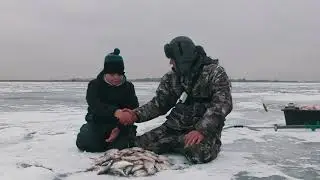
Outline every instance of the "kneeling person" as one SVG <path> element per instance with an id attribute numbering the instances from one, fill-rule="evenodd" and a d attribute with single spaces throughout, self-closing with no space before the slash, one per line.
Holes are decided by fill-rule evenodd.
<path id="1" fill-rule="evenodd" d="M 112 148 L 124 149 L 131 146 L 132 141 L 136 134 L 136 126 L 132 125 L 124 126 L 119 123 L 118 118 L 120 118 L 120 109 L 125 108 L 133 109 L 139 106 L 138 100 L 135 91 L 134 85 L 130 82 L 126 80 L 126 76 L 124 74 L 124 65 L 122 57 L 119 55 L 120 50 L 115 48 L 114 52 L 109 54 L 105 57 L 104 68 L 95 79 L 90 81 L 87 89 L 86 100 L 88 104 L 88 112 L 85 118 L 86 123 L 81 126 L 80 131 L 77 136 L 76 143 L 77 146 L 80 150 L 90 152 L 102 152 Z"/>
<path id="2" fill-rule="evenodd" d="M 232 111 L 233 105 L 231 91 L 231 83 L 225 69 L 219 63 L 218 59 L 213 59 L 207 55 L 202 46 L 195 45 L 189 37 L 180 36 L 175 38 L 168 44 L 164 46 L 165 55 L 169 58 L 172 65 L 172 70 L 165 74 L 162 78 L 156 91 L 156 95 L 151 100 L 140 107 L 133 110 L 124 110 L 123 115 L 131 114 L 131 118 L 121 118 L 119 119 L 122 124 L 143 123 L 166 114 L 171 109 L 170 113 L 166 116 L 166 120 L 161 126 L 151 130 L 136 138 L 136 145 L 145 149 L 153 151 L 159 154 L 164 153 L 177 152 L 184 155 L 191 163 L 207 163 L 215 159 L 218 155 L 222 144 L 221 139 L 221 135 L 227 115 Z"/>

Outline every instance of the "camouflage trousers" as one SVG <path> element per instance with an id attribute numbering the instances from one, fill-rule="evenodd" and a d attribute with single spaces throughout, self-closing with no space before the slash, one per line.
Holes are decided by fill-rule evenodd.
<path id="1" fill-rule="evenodd" d="M 220 151 L 221 143 L 220 139 L 212 137 L 213 138 L 206 137 L 198 144 L 190 145 L 192 146 L 185 147 L 184 140 L 184 136 L 189 132 L 183 132 L 172 129 L 168 127 L 163 124 L 163 125 L 152 130 L 138 137 L 137 135 L 135 145 L 154 152 L 159 154 L 168 153 L 178 153 L 184 155 L 188 161 L 195 164 L 206 163 L 211 161 L 215 159 Z"/>

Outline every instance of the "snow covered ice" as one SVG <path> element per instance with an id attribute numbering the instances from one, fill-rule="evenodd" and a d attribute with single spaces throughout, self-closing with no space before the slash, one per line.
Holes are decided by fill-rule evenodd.
<path id="1" fill-rule="evenodd" d="M 0 180 L 7 180 L 83 180 L 88 178 L 97 180 L 102 179 L 124 179 L 120 177 L 105 175 L 96 175 L 96 172 L 74 173 L 85 169 L 91 166 L 93 162 L 91 157 L 98 157 L 102 153 L 92 153 L 80 152 L 75 145 L 75 139 L 81 125 L 85 122 L 84 118 L 87 106 L 85 99 L 87 82 L 1 82 L 0 88 Z M 264 129 L 260 131 L 254 131 L 244 128 L 231 128 L 223 131 L 222 138 L 223 145 L 218 158 L 207 164 L 196 165 L 190 166 L 182 156 L 168 155 L 184 168 L 180 170 L 171 170 L 160 172 L 153 176 L 138 179 L 185 179 L 189 177 L 197 177 L 201 179 L 310 179 L 320 179 L 320 130 L 312 131 L 308 129 L 281 129 L 276 132 L 272 129 Z M 320 104 L 320 84 L 316 83 L 233 83 L 233 91 L 234 111 L 227 117 L 226 126 L 240 124 L 254 126 L 265 126 L 277 123 L 285 124 L 284 116 L 281 110 L 287 103 L 292 102 L 299 104 Z M 158 83 L 154 82 L 134 82 L 140 104 L 143 104 L 152 98 Z M 154 120 L 138 125 L 138 135 L 160 125 L 164 121 L 164 117 L 160 117 Z M 265 112 L 262 105 L 262 101 L 266 104 L 269 111 Z"/>

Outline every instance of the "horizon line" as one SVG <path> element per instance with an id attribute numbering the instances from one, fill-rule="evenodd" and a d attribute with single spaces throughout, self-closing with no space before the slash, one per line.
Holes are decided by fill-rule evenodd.
<path id="1" fill-rule="evenodd" d="M 70 79 L 0 79 L 0 82 L 87 82 L 96 78 L 72 78 Z M 236 82 L 320 82 L 320 80 L 278 80 L 272 79 L 274 80 L 266 79 L 248 79 L 242 78 L 234 79 L 230 78 L 231 81 Z M 142 81 L 147 82 L 160 81 L 161 78 L 131 78 L 133 79 L 128 79 L 128 81 Z"/>

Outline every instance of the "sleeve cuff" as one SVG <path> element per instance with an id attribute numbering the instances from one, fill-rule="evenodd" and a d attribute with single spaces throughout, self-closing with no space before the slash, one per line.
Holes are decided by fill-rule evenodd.
<path id="1" fill-rule="evenodd" d="M 133 110 L 133 111 L 135 114 L 137 118 L 138 119 L 134 122 L 138 123 L 142 123 L 143 122 L 140 114 L 140 111 L 136 109 Z"/>

